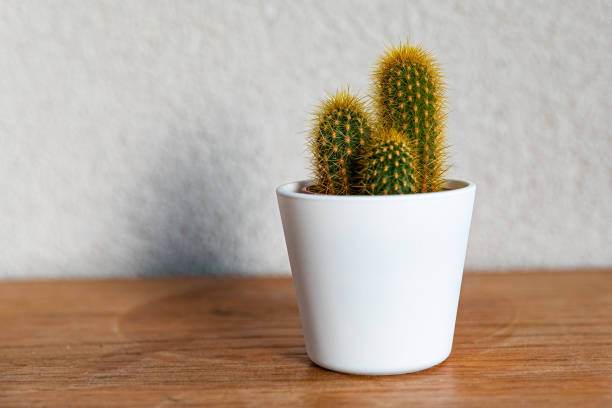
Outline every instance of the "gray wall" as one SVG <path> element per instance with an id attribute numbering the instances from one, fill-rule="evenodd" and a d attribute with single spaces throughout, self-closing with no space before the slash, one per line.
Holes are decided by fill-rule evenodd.
<path id="1" fill-rule="evenodd" d="M 35 1 L 4 1 L 0 5 L 0 277 L 190 274 L 201 273 L 288 273 L 288 263 L 273 189 L 280 183 L 307 177 L 304 139 L 310 107 L 326 92 L 348 84 L 365 94 L 371 67 L 384 45 L 408 38 L 434 51 L 448 76 L 450 104 L 449 137 L 454 164 L 450 175 L 471 179 L 479 186 L 467 263 L 469 268 L 556 267 L 612 265 L 612 131 L 612 1 L 359 1 L 286 2 Z"/>

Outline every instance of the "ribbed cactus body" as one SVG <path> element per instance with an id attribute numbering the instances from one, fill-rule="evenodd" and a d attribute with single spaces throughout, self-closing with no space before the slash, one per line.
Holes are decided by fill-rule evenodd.
<path id="1" fill-rule="evenodd" d="M 401 135 L 393 129 L 388 129 L 375 136 L 366 147 L 360 161 L 361 169 L 360 173 L 362 193 L 372 195 L 405 194 L 416 192 L 414 161 L 412 155 L 412 149 Z"/>
<path id="2" fill-rule="evenodd" d="M 439 191 L 444 181 L 442 177 L 446 169 L 444 164 L 445 154 L 444 132 L 445 128 L 445 91 L 439 67 L 428 53 L 419 47 L 400 44 L 400 47 L 392 47 L 381 57 L 375 72 L 374 97 L 379 123 L 384 128 L 392 128 L 402 133 L 411 145 L 419 175 L 417 179 L 417 192 Z"/>
<path id="3" fill-rule="evenodd" d="M 369 114 L 366 106 L 358 97 L 351 95 L 348 90 L 343 90 L 323 100 L 315 115 L 312 132 L 308 142 L 313 158 L 312 164 L 315 182 L 314 190 L 320 193 L 338 195 L 349 195 L 355 191 L 355 181 L 357 173 L 357 160 L 364 146 L 369 140 L 371 131 L 369 123 Z"/>

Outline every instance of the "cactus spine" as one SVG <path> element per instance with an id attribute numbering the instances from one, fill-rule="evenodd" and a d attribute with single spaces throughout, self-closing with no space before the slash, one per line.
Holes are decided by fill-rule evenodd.
<path id="1" fill-rule="evenodd" d="M 369 123 L 369 113 L 367 107 L 360 98 L 350 94 L 350 90 L 340 90 L 334 95 L 330 95 L 322 101 L 314 116 L 312 131 L 308 141 L 309 149 L 312 154 L 312 167 L 315 183 L 312 189 L 319 193 L 337 195 L 349 195 L 355 191 L 355 180 L 357 173 L 357 160 L 363 148 L 369 140 L 371 131 Z"/>
<path id="2" fill-rule="evenodd" d="M 393 129 L 385 129 L 372 138 L 364 150 L 364 153 L 360 159 L 360 176 L 362 193 L 373 195 L 404 194 L 412 193 L 416 191 L 414 160 L 412 156 L 412 150 L 402 135 Z"/>
<path id="3" fill-rule="evenodd" d="M 417 192 L 439 191 L 444 183 L 443 176 L 447 168 L 444 162 L 446 158 L 445 147 L 445 133 L 446 101 L 444 85 L 439 67 L 431 55 L 420 47 L 400 43 L 399 47 L 391 46 L 380 59 L 375 70 L 373 91 L 378 121 L 383 128 L 392 128 L 403 134 L 411 146 L 418 171 L 417 182 Z"/>

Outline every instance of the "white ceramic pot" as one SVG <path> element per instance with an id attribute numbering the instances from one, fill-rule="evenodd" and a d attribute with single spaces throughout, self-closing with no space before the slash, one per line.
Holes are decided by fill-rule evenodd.
<path id="1" fill-rule="evenodd" d="M 334 196 L 302 193 L 307 181 L 288 183 L 277 188 L 277 195 L 304 334 L 307 353 L 312 361 L 325 368 L 346 373 L 377 375 L 413 372 L 434 366 L 447 358 L 451 350 L 458 302 L 476 186 L 469 181 L 448 180 L 445 191 L 433 193 L 383 196 Z"/>

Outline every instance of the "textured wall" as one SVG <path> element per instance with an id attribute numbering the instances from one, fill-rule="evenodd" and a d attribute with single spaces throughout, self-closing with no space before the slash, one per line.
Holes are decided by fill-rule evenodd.
<path id="1" fill-rule="evenodd" d="M 309 110 L 323 93 L 347 84 L 366 93 L 370 68 L 385 44 L 409 37 L 435 51 L 446 72 L 450 90 L 449 139 L 455 164 L 450 175 L 472 179 L 479 187 L 467 263 L 469 267 L 612 265 L 612 135 L 609 127 L 612 105 L 612 1 L 439 1 L 201 2 L 115 1 L 3 1 L 0 5 L 0 277 L 201 273 L 287 273 L 288 265 L 274 193 L 277 184 L 307 177 L 303 139 Z"/>

